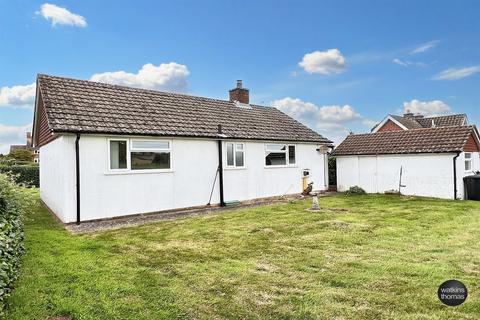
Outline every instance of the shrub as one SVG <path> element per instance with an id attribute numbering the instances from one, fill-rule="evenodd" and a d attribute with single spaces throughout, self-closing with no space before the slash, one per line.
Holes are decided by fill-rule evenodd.
<path id="1" fill-rule="evenodd" d="M 366 194 L 365 190 L 358 186 L 352 186 L 344 193 L 347 195 L 361 195 Z"/>
<path id="2" fill-rule="evenodd" d="M 17 184 L 20 184 L 29 187 L 39 187 L 40 182 L 39 179 L 39 165 L 0 165 L 0 173 L 5 173 L 11 175 Z"/>
<path id="3" fill-rule="evenodd" d="M 24 241 L 22 217 L 27 208 L 31 207 L 29 198 L 24 191 L 14 183 L 11 177 L 4 174 L 0 174 L 0 320 L 5 306 L 5 301 L 12 289 L 14 281 L 18 278 L 21 257 L 24 252 Z"/>

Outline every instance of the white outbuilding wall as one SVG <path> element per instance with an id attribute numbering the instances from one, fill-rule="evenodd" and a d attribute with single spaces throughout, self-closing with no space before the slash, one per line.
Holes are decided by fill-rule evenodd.
<path id="1" fill-rule="evenodd" d="M 81 215 L 82 221 L 196 206 L 205 206 L 208 202 L 218 164 L 218 149 L 216 140 L 168 138 L 171 142 L 171 170 L 164 172 L 109 172 L 108 137 L 87 135 L 82 135 L 80 141 Z M 238 141 L 245 143 L 245 168 L 224 168 L 224 191 L 225 201 L 234 200 L 245 200 L 298 193 L 302 192 L 302 169 L 310 169 L 310 181 L 314 182 L 314 190 L 326 190 L 328 186 L 327 156 L 317 151 L 318 145 L 312 144 L 296 144 L 296 165 L 285 167 L 265 167 L 265 142 Z M 75 136 L 63 136 L 42 147 L 40 151 L 41 157 L 41 198 L 59 217 L 64 223 L 76 222 L 75 159 Z M 217 180 L 211 204 L 219 204 L 219 188 Z M 130 138 L 117 136 L 112 138 Z"/>
<path id="2" fill-rule="evenodd" d="M 359 186 L 369 193 L 382 193 L 392 190 L 398 191 L 399 187 L 400 168 L 403 167 L 402 184 L 406 186 L 401 188 L 402 194 L 450 199 L 454 199 L 453 160 L 455 153 L 443 154 L 426 154 L 359 156 L 337 156 L 337 191 L 345 191 L 354 186 Z M 464 195 L 463 177 L 470 174 L 475 170 L 480 170 L 480 162 L 478 153 L 474 153 L 474 164 L 473 171 L 465 172 L 464 156 L 462 152 L 457 160 L 457 198 L 463 199 Z"/>
<path id="3" fill-rule="evenodd" d="M 57 216 L 62 221 L 70 221 L 75 214 L 75 194 L 76 190 L 75 169 L 75 137 L 71 136 L 61 136 L 40 148 L 40 197 Z"/>

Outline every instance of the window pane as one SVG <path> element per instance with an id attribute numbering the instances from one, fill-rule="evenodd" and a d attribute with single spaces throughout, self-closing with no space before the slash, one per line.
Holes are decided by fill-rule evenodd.
<path id="1" fill-rule="evenodd" d="M 266 148 L 267 148 L 268 151 L 284 151 L 286 150 L 286 146 L 282 144 L 267 144 Z"/>
<path id="2" fill-rule="evenodd" d="M 236 149 L 239 150 L 243 150 L 243 144 L 242 143 L 238 143 L 237 145 L 236 143 Z"/>
<path id="3" fill-rule="evenodd" d="M 110 169 L 126 169 L 127 167 L 127 142 L 125 141 L 110 141 Z"/>
<path id="4" fill-rule="evenodd" d="M 295 156 L 295 146 L 290 146 L 288 147 L 289 155 L 289 164 L 295 164 L 296 159 Z"/>
<path id="5" fill-rule="evenodd" d="M 469 171 L 470 169 L 471 171 L 471 161 L 465 161 L 465 170 Z"/>
<path id="6" fill-rule="evenodd" d="M 235 155 L 236 165 L 238 167 L 243 167 L 244 165 L 244 152 L 242 151 L 236 151 Z"/>
<path id="7" fill-rule="evenodd" d="M 286 154 L 284 153 L 267 153 L 266 160 L 266 165 L 268 166 L 273 165 L 286 165 Z"/>
<path id="8" fill-rule="evenodd" d="M 160 152 L 156 153 L 152 152 L 131 152 L 131 169 L 134 170 L 157 169 L 170 169 L 170 152 Z"/>
<path id="9" fill-rule="evenodd" d="M 472 154 L 470 153 L 465 153 L 465 158 L 467 159 L 471 159 L 472 158 Z"/>
<path id="10" fill-rule="evenodd" d="M 132 143 L 132 149 L 169 149 L 169 142 L 167 141 L 146 140 L 145 140 L 133 140 Z"/>
<path id="11" fill-rule="evenodd" d="M 234 145 L 231 143 L 227 143 L 227 166 L 234 166 Z"/>

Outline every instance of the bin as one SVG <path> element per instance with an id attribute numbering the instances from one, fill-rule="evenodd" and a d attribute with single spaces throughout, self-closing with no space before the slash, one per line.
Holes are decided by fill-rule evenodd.
<path id="1" fill-rule="evenodd" d="M 475 200 L 480 201 L 480 174 L 475 174 L 477 175 L 473 175 L 464 177 L 465 190 L 466 194 L 466 199 L 471 200 Z"/>

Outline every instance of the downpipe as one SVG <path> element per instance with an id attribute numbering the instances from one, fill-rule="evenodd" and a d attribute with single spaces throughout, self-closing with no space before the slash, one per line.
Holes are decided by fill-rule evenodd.
<path id="1" fill-rule="evenodd" d="M 457 183 L 457 165 L 456 167 L 457 160 L 458 156 L 459 158 L 460 152 L 457 152 L 456 156 L 453 157 L 453 167 L 454 185 L 454 200 L 458 200 L 457 197 L 458 192 Z"/>
<path id="2" fill-rule="evenodd" d="M 76 133 L 75 148 L 75 154 L 76 164 L 75 162 L 76 168 L 76 224 L 79 225 L 81 221 L 80 212 L 80 166 L 79 149 L 80 133 Z"/>

